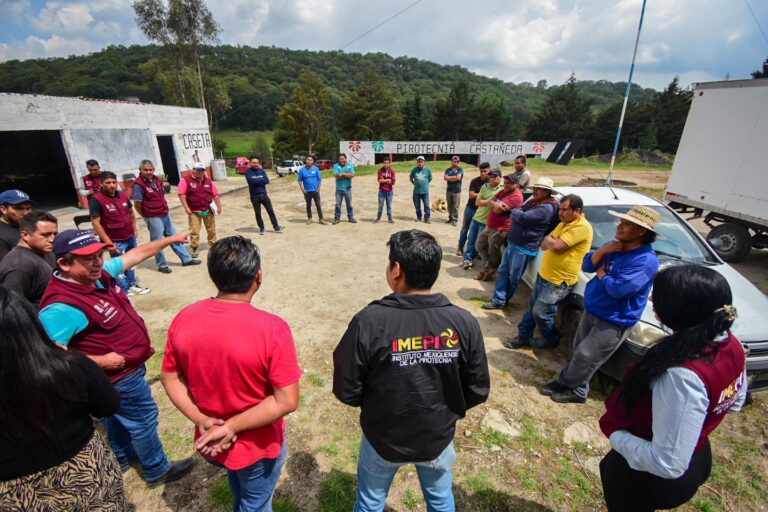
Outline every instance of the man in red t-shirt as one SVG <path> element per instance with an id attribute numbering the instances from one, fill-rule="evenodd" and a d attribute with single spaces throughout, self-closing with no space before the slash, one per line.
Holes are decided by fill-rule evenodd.
<path id="1" fill-rule="evenodd" d="M 299 400 L 299 380 L 302 375 L 290 326 L 281 318 L 255 308 L 250 303 L 262 282 L 259 251 L 253 243 L 238 235 L 219 240 L 208 255 L 209 274 L 218 291 L 216 297 L 200 301 L 187 307 L 176 316 L 169 329 L 162 369 L 161 381 L 173 404 L 195 424 L 195 449 L 212 463 L 226 468 L 236 510 L 268 510 L 286 455 L 284 416 L 295 410 Z"/>
<path id="2" fill-rule="evenodd" d="M 393 188 L 396 182 L 396 174 L 395 169 L 391 167 L 390 159 L 388 157 L 384 159 L 382 166 L 378 171 L 377 176 L 377 180 L 379 184 L 378 205 L 377 215 L 375 223 L 379 223 L 381 219 L 384 204 L 386 203 L 387 214 L 389 223 L 394 223 L 391 206 L 393 197 Z"/>
<path id="3" fill-rule="evenodd" d="M 480 255 L 483 263 L 483 268 L 475 279 L 487 281 L 493 279 L 501 260 L 502 252 L 507 239 L 507 233 L 513 223 L 509 212 L 523 204 L 523 197 L 518 185 L 518 177 L 515 173 L 504 176 L 504 187 L 489 204 L 491 208 L 485 229 L 481 232 L 476 241 L 475 248 Z"/>

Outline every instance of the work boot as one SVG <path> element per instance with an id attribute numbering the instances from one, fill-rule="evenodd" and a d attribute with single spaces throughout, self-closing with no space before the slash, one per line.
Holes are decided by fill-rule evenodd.
<path id="1" fill-rule="evenodd" d="M 324 219 L 320 219 L 319 222 L 319 224 L 323 225 L 327 225 L 328 224 Z"/>
<path id="2" fill-rule="evenodd" d="M 333 225 L 337 225 L 340 221 L 340 219 L 337 219 L 335 218 L 332 223 Z"/>
<path id="3" fill-rule="evenodd" d="M 524 338 L 518 335 L 513 339 L 502 343 L 506 348 L 513 349 L 519 349 L 525 347 L 530 346 L 531 338 Z"/>
<path id="4" fill-rule="evenodd" d="M 309 218 L 306 223 L 308 225 L 309 225 L 313 222 L 312 219 L 313 218 Z"/>
<path id="5" fill-rule="evenodd" d="M 193 468 L 195 464 L 195 460 L 192 457 L 178 461 L 172 462 L 171 467 L 167 472 L 157 479 L 147 483 L 150 488 L 153 488 L 163 484 L 171 483 L 180 479 L 187 475 Z"/>
<path id="6" fill-rule="evenodd" d="M 357 223 L 358 221 L 354 218 L 350 218 L 349 221 L 351 223 Z"/>

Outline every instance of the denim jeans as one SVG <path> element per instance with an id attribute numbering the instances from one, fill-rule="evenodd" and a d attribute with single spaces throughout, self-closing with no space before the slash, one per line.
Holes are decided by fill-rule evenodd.
<path id="1" fill-rule="evenodd" d="M 424 219 L 429 219 L 431 211 L 429 202 L 430 200 L 428 192 L 424 194 L 418 194 L 414 192 L 413 195 L 413 201 L 416 212 L 417 219 L 422 220 L 422 202 L 424 209 Z"/>
<path id="2" fill-rule="evenodd" d="M 150 240 L 154 241 L 176 234 L 176 229 L 169 215 L 161 217 L 144 218 L 150 234 Z M 181 259 L 182 263 L 186 263 L 192 259 L 185 246 L 179 243 L 175 243 L 170 246 L 176 255 Z M 167 267 L 167 262 L 164 251 L 160 251 L 154 258 L 158 269 Z"/>
<path id="3" fill-rule="evenodd" d="M 358 469 L 358 489 L 357 498 L 354 508 L 354 512 L 379 512 L 384 510 L 388 492 L 395 475 L 400 467 L 411 463 L 390 462 L 382 458 L 369 443 L 364 434 L 361 441 Z M 426 504 L 428 512 L 451 512 L 455 510 L 454 498 L 452 492 L 452 466 L 456 459 L 453 441 L 451 442 L 437 458 L 431 461 L 414 463 Z"/>
<path id="4" fill-rule="evenodd" d="M 458 243 L 458 246 L 462 251 L 467 241 L 469 231 L 471 224 L 472 218 L 478 209 L 467 206 L 464 211 L 463 222 Z"/>
<path id="5" fill-rule="evenodd" d="M 126 293 L 130 287 L 137 286 L 138 283 L 133 268 L 125 271 L 116 278 L 117 283 Z M 127 240 L 119 241 L 113 241 L 113 243 L 117 249 L 117 254 L 112 257 L 116 257 L 122 255 L 137 246 L 137 239 L 135 236 Z"/>
<path id="6" fill-rule="evenodd" d="M 283 442 L 281 454 L 276 459 L 262 459 L 250 466 L 239 470 L 227 470 L 227 477 L 233 499 L 233 512 L 271 512 L 273 495 L 280 476 L 281 470 L 285 463 L 287 456 L 287 442 Z M 208 460 L 211 464 L 220 467 L 225 467 L 216 461 Z"/>
<path id="7" fill-rule="evenodd" d="M 149 482 L 155 481 L 166 473 L 170 468 L 171 464 L 165 453 L 158 435 L 158 407 L 151 394 L 150 388 L 145 379 L 146 370 L 144 365 L 114 384 L 121 398 L 120 407 L 115 414 L 102 420 L 107 429 L 110 446 L 122 468 L 138 460 L 143 470 L 145 479 Z"/>
<path id="8" fill-rule="evenodd" d="M 564 300 L 570 293 L 572 287 L 564 283 L 556 285 L 537 275 L 535 286 L 531 294 L 527 311 L 518 325 L 518 337 L 529 339 L 533 337 L 534 328 L 538 327 L 540 333 L 545 340 L 545 344 L 537 348 L 556 346 L 560 343 L 560 334 L 555 325 L 555 320 L 558 304 Z"/>
<path id="9" fill-rule="evenodd" d="M 506 305 L 513 297 L 520 280 L 527 266 L 528 262 L 534 258 L 523 253 L 518 250 L 516 245 L 510 241 L 507 246 L 498 269 L 498 274 L 495 284 L 495 290 L 491 301 L 498 305 Z"/>
<path id="10" fill-rule="evenodd" d="M 344 190 L 336 190 L 335 193 L 336 202 L 335 204 L 334 219 L 339 220 L 341 216 L 341 209 L 342 201 L 346 201 L 346 205 L 347 215 L 348 219 L 354 219 L 354 213 L 352 203 L 352 192 L 351 188 Z"/>
<path id="11" fill-rule="evenodd" d="M 377 219 L 380 220 L 381 219 L 384 202 L 386 205 L 387 217 L 392 220 L 392 210 L 391 208 L 393 196 L 393 191 L 381 191 L 380 189 L 378 196 L 378 204 Z"/>
<path id="12" fill-rule="evenodd" d="M 470 226 L 467 242 L 467 249 L 462 260 L 472 262 L 477 255 L 476 242 L 479 235 L 487 225 L 472 219 Z"/>

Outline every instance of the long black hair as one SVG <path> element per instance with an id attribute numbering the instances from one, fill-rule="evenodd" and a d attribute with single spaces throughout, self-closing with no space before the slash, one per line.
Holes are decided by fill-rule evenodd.
<path id="1" fill-rule="evenodd" d="M 72 361 L 75 355 L 57 346 L 49 337 L 38 319 L 36 308 L 18 295 L 0 284 L 0 390 L 0 412 L 0 439 L 22 442 L 47 434 L 45 423 L 54 407 L 59 408 L 63 405 L 87 402 L 87 390 L 79 385 L 75 376 L 76 368 Z"/>
<path id="2" fill-rule="evenodd" d="M 640 359 L 635 368 L 626 375 L 620 396 L 630 405 L 648 391 L 650 382 L 668 369 L 688 360 L 712 358 L 711 348 L 716 346 L 715 339 L 732 326 L 735 312 L 732 307 L 732 293 L 727 281 L 722 275 L 709 268 L 697 265 L 683 265 L 668 268 L 659 272 L 654 280 L 652 296 L 653 305 L 660 321 L 672 330 L 672 334 L 661 339 Z"/>

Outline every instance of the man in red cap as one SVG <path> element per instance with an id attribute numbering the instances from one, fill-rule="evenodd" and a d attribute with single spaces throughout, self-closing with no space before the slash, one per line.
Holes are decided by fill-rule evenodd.
<path id="1" fill-rule="evenodd" d="M 68 349 L 81 351 L 103 369 L 121 396 L 120 408 L 115 415 L 105 419 L 111 448 L 124 471 L 138 462 L 150 487 L 177 480 L 189 472 L 193 465 L 193 459 L 171 462 L 166 455 L 157 433 L 158 409 L 145 378 L 145 363 L 154 352 L 145 323 L 132 306 L 125 291 L 118 285 L 115 277 L 146 260 L 173 243 L 185 243 L 188 233 L 181 233 L 142 245 L 120 256 L 105 261 L 103 255 L 109 244 L 101 242 L 93 231 L 66 230 L 55 238 L 53 248 L 57 267 L 40 303 L 40 320 L 51 338 Z"/>

